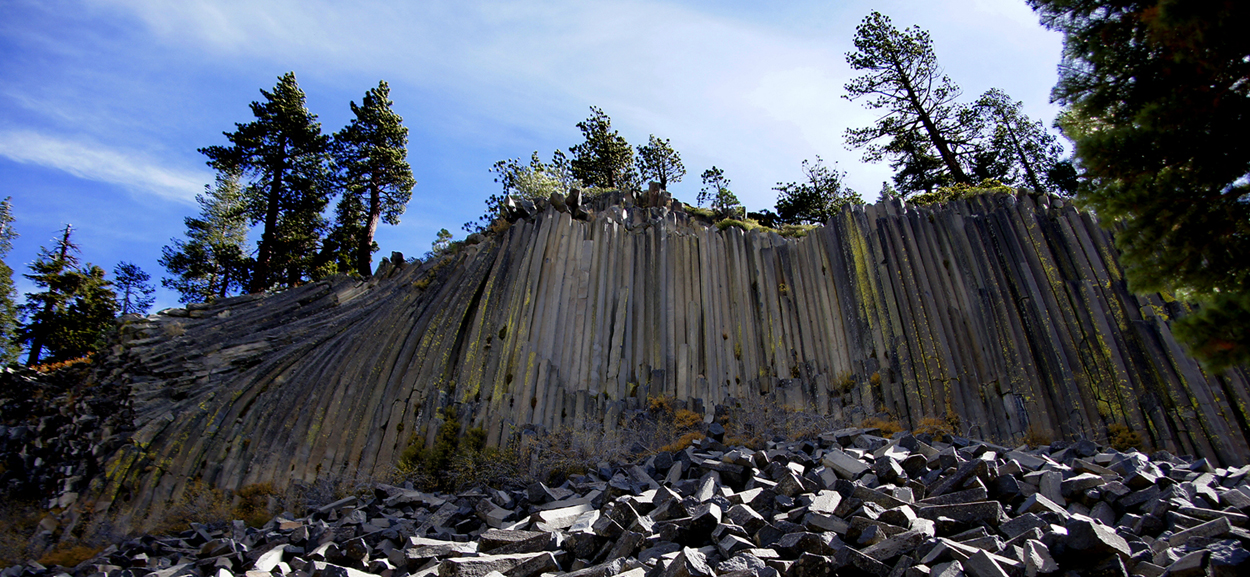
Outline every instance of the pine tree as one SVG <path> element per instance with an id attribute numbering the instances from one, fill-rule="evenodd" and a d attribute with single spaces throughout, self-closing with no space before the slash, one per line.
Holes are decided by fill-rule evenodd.
<path id="1" fill-rule="evenodd" d="M 842 180 L 846 175 L 826 166 L 818 155 L 814 164 L 805 159 L 801 164 L 808 182 L 779 183 L 774 189 L 780 193 L 776 204 L 777 221 L 782 224 L 816 224 L 826 222 L 840 211 L 846 205 L 864 203 L 858 193 L 843 185 Z"/>
<path id="2" fill-rule="evenodd" d="M 120 262 L 113 271 L 117 310 L 119 315 L 132 314 L 146 314 L 151 308 L 155 301 L 154 293 L 156 288 L 150 284 L 151 277 L 135 264 L 127 262 Z"/>
<path id="3" fill-rule="evenodd" d="M 1055 181 L 1056 166 L 1060 163 L 1063 150 L 1056 136 L 1047 131 L 1043 123 L 1029 119 L 1023 112 L 1023 103 L 1012 99 L 1004 92 L 995 88 L 984 93 L 973 105 L 985 124 L 988 132 L 983 143 L 979 146 L 973 172 L 979 180 L 993 179 L 1012 186 L 1027 186 L 1038 192 L 1071 193 L 1063 189 L 1070 184 Z"/>
<path id="4" fill-rule="evenodd" d="M 186 239 L 171 239 L 171 245 L 164 247 L 159 262 L 173 277 L 162 278 L 161 285 L 179 292 L 181 303 L 208 302 L 246 288 L 251 262 L 244 252 L 248 229 L 243 196 L 238 173 L 218 172 L 215 187 L 205 186 L 205 192 L 195 198 L 201 209 L 199 217 L 185 217 Z"/>
<path id="5" fill-rule="evenodd" d="M 698 197 L 698 203 L 700 207 L 705 202 L 710 201 L 710 207 L 720 215 L 727 216 L 740 211 L 741 205 L 737 198 L 729 188 L 730 180 L 724 176 L 723 170 L 713 166 L 702 173 L 701 178 L 704 184 Z"/>
<path id="6" fill-rule="evenodd" d="M 1147 0 L 1115 2 L 1088 0 L 1029 0 L 1046 26 L 1064 33 L 1064 55 L 1053 97 L 1067 107 L 1060 124 L 1075 146 L 1075 156 L 1083 173 L 1077 199 L 1096 212 L 1101 222 L 1113 228 L 1131 290 L 1143 293 L 1163 291 L 1200 304 L 1198 312 L 1181 319 L 1174 331 L 1212 369 L 1250 362 L 1250 193 L 1250 89 L 1250 38 L 1243 29 L 1250 18 L 1250 3 Z"/>
<path id="7" fill-rule="evenodd" d="M 323 278 L 336 274 L 351 274 L 359 269 L 359 247 L 360 239 L 364 238 L 368 219 L 368 212 L 359 196 L 351 194 L 344 194 L 336 205 L 334 225 L 323 241 L 311 274 L 314 279 Z M 369 253 L 371 266 L 371 254 L 380 250 L 376 242 L 370 241 Z"/>
<path id="8" fill-rule="evenodd" d="M 601 109 L 591 106 L 592 116 L 577 124 L 586 139 L 583 143 L 569 149 L 573 156 L 570 164 L 574 176 L 588 186 L 616 189 L 637 188 L 637 176 L 634 172 L 633 148 L 611 126 L 611 120 Z"/>
<path id="9" fill-rule="evenodd" d="M 14 342 L 18 329 L 18 311 L 16 301 L 16 290 L 12 278 L 13 270 L 3 261 L 12 249 L 12 243 L 18 236 L 12 224 L 14 219 L 11 208 L 11 197 L 6 197 L 0 204 L 0 364 L 8 365 L 17 361 L 20 349 Z"/>
<path id="10" fill-rule="evenodd" d="M 686 173 L 678 152 L 672 148 L 669 139 L 659 139 L 654 135 L 650 135 L 648 144 L 638 146 L 637 167 L 641 182 L 654 181 L 658 183 L 662 189 L 666 190 L 670 182 L 679 182 Z"/>
<path id="11" fill-rule="evenodd" d="M 337 164 L 342 173 L 344 200 L 349 196 L 357 199 L 363 210 L 355 211 L 350 204 L 339 211 L 338 226 L 351 228 L 353 232 L 348 238 L 353 240 L 354 261 L 348 270 L 365 277 L 372 275 L 372 254 L 375 250 L 374 237 L 380 220 L 396 226 L 411 197 L 412 189 L 416 182 L 406 159 L 408 129 L 402 125 L 402 118 L 393 111 L 387 83 L 383 80 L 377 87 L 369 90 L 359 106 L 353 101 L 350 105 L 355 117 L 334 139 Z M 356 222 L 345 222 L 344 218 L 349 215 L 357 218 Z"/>
<path id="12" fill-rule="evenodd" d="M 444 228 L 438 231 L 436 239 L 432 242 L 430 251 L 426 253 L 424 260 L 429 260 L 437 257 L 450 248 L 452 242 L 453 236 L 451 232 Z"/>
<path id="13" fill-rule="evenodd" d="M 79 268 L 77 254 L 78 248 L 70 239 L 72 228 L 68 224 L 51 250 L 41 248 L 39 256 L 30 266 L 31 273 L 23 275 L 44 291 L 26 294 L 25 303 L 19 307 L 24 323 L 17 335 L 17 342 L 29 347 L 28 365 L 37 364 L 43 357 L 44 349 L 48 352 L 46 360 L 59 361 L 81 357 L 97 350 L 102 344 L 104 335 L 116 314 L 115 296 L 100 267 L 88 264 Z"/>
<path id="14" fill-rule="evenodd" d="M 330 198 L 327 169 L 329 139 L 323 134 L 314 114 L 307 111 L 304 93 L 297 84 L 294 73 L 288 73 L 281 77 L 272 92 L 260 90 L 266 101 L 252 103 L 251 108 L 256 120 L 246 124 L 236 124 L 236 131 L 225 134 L 232 146 L 210 146 L 199 150 L 209 158 L 209 165 L 221 171 L 238 173 L 249 180 L 243 191 L 245 214 L 250 223 L 263 223 L 262 234 L 248 289 L 251 293 L 262 291 L 276 285 L 293 286 L 310 276 L 310 270 L 326 225 L 321 215 Z"/>
<path id="15" fill-rule="evenodd" d="M 846 137 L 849 146 L 866 148 L 864 161 L 875 162 L 888 157 L 898 174 L 894 180 L 902 192 L 911 193 L 956 183 L 972 183 L 965 169 L 966 157 L 972 150 L 973 112 L 955 102 L 961 91 L 939 68 L 929 34 L 915 26 L 901 31 L 894 27 L 888 17 L 874 11 L 858 27 L 854 42 L 857 51 L 845 55 L 852 69 L 868 71 L 846 84 L 844 99 L 853 100 L 867 96 L 866 108 L 884 111 L 874 126 L 847 130 Z"/>

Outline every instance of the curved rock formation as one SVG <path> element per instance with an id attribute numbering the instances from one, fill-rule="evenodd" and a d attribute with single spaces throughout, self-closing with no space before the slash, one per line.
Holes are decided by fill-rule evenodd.
<path id="1" fill-rule="evenodd" d="M 929 209 L 891 201 L 850 209 L 800 240 L 731 227 L 721 231 L 666 208 L 606 207 L 587 221 L 551 208 L 518 221 L 511 228 L 435 262 L 388 264 L 368 283 L 346 279 L 319 282 L 275 295 L 240 297 L 129 322 L 102 380 L 132 386 L 137 433 L 113 458 L 96 487 L 94 509 L 136 514 L 161 508 L 195 476 L 224 489 L 265 481 L 279 486 L 346 471 L 368 474 L 389 470 L 409 442 L 433 441 L 442 407 L 455 406 L 464 427 L 483 426 L 496 443 L 526 426 L 546 428 L 595 423 L 614 427 L 618 416 L 655 395 L 671 395 L 706 408 L 749 395 L 773 393 L 789 407 L 819 410 L 853 420 L 866 413 L 888 412 L 913 427 L 924 417 L 957 415 L 969 434 L 1013 444 L 1031 430 L 1056 438 L 1106 438 L 1108 424 L 1128 425 L 1155 447 L 1236 465 L 1249 461 L 1246 373 L 1207 374 L 1175 343 L 1167 321 L 1184 308 L 1157 296 L 1135 297 L 1127 289 L 1109 236 L 1092 217 L 1056 199 L 996 195 Z"/>

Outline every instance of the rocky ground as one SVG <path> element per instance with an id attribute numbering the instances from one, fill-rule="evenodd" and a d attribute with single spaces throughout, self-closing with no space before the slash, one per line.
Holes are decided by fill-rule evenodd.
<path id="1" fill-rule="evenodd" d="M 171 537 L 142 536 L 117 544 L 75 567 L 45 567 L 33 562 L 6 568 L 0 577 L 67 575 L 100 577 L 279 576 L 304 577 L 539 577 L 545 575 L 659 577 L 758 577 L 846 575 L 909 577 L 1076 575 L 1250 575 L 1250 478 L 1250 467 L 1215 469 L 1205 459 L 1189 460 L 1165 453 L 1120 452 L 1085 441 L 1016 450 L 958 437 L 900 433 L 886 439 L 876 429 L 846 429 L 823 434 L 815 441 L 770 443 L 766 451 L 724 446 L 713 436 L 679 453 L 658 453 L 630 466 L 603 465 L 556 488 L 537 483 L 523 490 L 478 489 L 458 494 L 434 494 L 381 484 L 370 495 L 333 502 L 302 518 L 280 515 L 258 530 L 236 521 L 225 527 L 196 526 Z"/>

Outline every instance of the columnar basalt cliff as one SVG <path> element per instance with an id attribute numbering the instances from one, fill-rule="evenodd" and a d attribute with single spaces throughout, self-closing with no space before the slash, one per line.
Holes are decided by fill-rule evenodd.
<path id="1" fill-rule="evenodd" d="M 275 295 L 240 297 L 127 322 L 98 378 L 132 387 L 136 431 L 88 492 L 95 510 L 136 514 L 163 507 L 193 477 L 226 489 L 268 481 L 278 486 L 346 471 L 368 475 L 389 470 L 410 442 L 432 442 L 445 407 L 455 407 L 463 427 L 483 427 L 494 444 L 524 429 L 601 424 L 608 427 L 651 396 L 670 395 L 708 412 L 735 399 L 772 393 L 785 405 L 853 420 L 884 411 L 913 427 L 924 417 L 957 415 L 967 434 L 1013 444 L 1030 431 L 1054 438 L 1106 438 L 1108 424 L 1127 425 L 1154 447 L 1240 466 L 1250 460 L 1247 376 L 1242 370 L 1208 374 L 1173 340 L 1167 321 L 1184 307 L 1159 297 L 1129 294 L 1109 236 L 1090 216 L 1055 198 L 987 196 L 928 209 L 890 201 L 850 209 L 799 240 L 731 227 L 721 231 L 668 207 L 602 206 L 592 214 L 548 208 L 516 221 L 510 228 L 434 262 L 386 264 L 371 281 L 327 280 Z"/>

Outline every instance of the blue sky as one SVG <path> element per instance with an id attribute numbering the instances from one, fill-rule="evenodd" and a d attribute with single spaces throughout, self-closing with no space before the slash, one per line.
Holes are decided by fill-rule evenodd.
<path id="1" fill-rule="evenodd" d="M 214 179 L 196 148 L 227 143 L 222 133 L 252 119 L 248 105 L 287 71 L 294 71 L 326 133 L 340 129 L 350 118 L 349 105 L 384 78 L 410 132 L 409 159 L 418 183 L 401 225 L 379 227 L 380 254 L 422 255 L 441 227 L 463 236 L 460 225 L 481 215 L 485 198 L 499 189 L 488 169 L 496 160 L 569 148 L 581 140 L 575 125 L 599 105 L 630 144 L 646 143 L 649 134 L 670 139 L 684 161 L 688 176 L 670 188 L 677 197 L 692 202 L 700 187 L 698 174 L 713 164 L 723 169 L 735 192 L 751 211 L 773 206 L 776 182 L 801 179 L 801 161 L 819 155 L 848 172 L 847 183 L 870 200 L 890 176 L 888 166 L 863 163 L 842 141 L 846 128 L 870 125 L 874 114 L 842 98 L 844 83 L 854 75 L 845 62 L 858 22 L 872 10 L 882 11 L 901 27 L 915 24 L 930 31 L 940 63 L 969 101 L 993 86 L 1024 102 L 1028 115 L 1050 122 L 1059 110 L 1048 102 L 1061 50 L 1061 36 L 1043 29 L 1022 0 L 779 2 L 712 1 L 382 2 L 147 0 L 0 0 L 0 196 L 12 196 L 19 238 L 6 261 L 19 275 L 64 224 L 72 222 L 83 259 L 111 270 L 121 260 L 134 262 L 159 280 L 161 248 L 184 231 L 182 218 L 198 213 L 193 197 Z M 176 306 L 176 294 L 161 289 L 156 308 Z M 32 285 L 18 277 L 18 290 L 27 293 Z"/>

